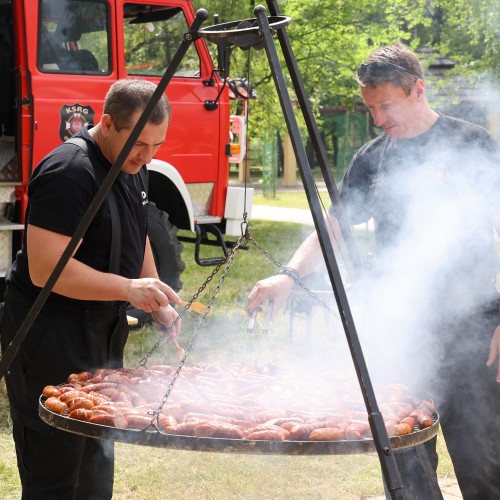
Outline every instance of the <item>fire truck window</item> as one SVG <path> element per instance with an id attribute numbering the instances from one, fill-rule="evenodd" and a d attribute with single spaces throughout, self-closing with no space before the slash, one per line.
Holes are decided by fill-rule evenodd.
<path id="1" fill-rule="evenodd" d="M 181 8 L 167 8 L 163 6 L 147 6 L 139 4 L 124 4 L 124 25 L 126 70 L 129 75 L 151 75 L 162 76 L 183 40 L 183 36 L 189 28 Z M 195 46 L 191 44 L 174 76 L 183 77 L 200 77 L 200 59 Z"/>
<path id="2" fill-rule="evenodd" d="M 108 21 L 108 13 L 107 4 L 99 1 L 91 2 L 80 0 L 41 0 L 38 54 L 38 66 L 41 71 L 46 72 L 77 74 L 108 74 L 110 67 Z"/>

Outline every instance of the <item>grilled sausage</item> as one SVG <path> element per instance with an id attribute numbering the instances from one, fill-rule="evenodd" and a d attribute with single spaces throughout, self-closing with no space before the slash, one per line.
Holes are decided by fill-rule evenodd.
<path id="1" fill-rule="evenodd" d="M 309 440 L 311 433 L 316 429 L 323 427 L 325 427 L 323 422 L 316 422 L 314 423 L 300 424 L 295 424 L 292 428 L 288 429 L 290 433 L 290 439 L 292 440 L 305 441 Z"/>
<path id="2" fill-rule="evenodd" d="M 310 435 L 309 438 L 310 441 L 338 441 L 343 439 L 343 432 L 341 428 L 335 427 L 326 427 L 324 428 L 318 428 L 313 430 Z"/>
<path id="3" fill-rule="evenodd" d="M 270 430 L 264 430 L 256 431 L 246 435 L 246 439 L 251 440 L 258 440 L 279 441 L 283 441 L 288 438 L 289 434 L 285 429 L 278 430 L 274 430 L 268 429 Z"/>
<path id="4" fill-rule="evenodd" d="M 69 416 L 70 418 L 89 422 L 90 420 L 93 415 L 93 414 L 92 410 L 83 408 L 78 408 L 71 411 L 70 410 Z"/>
<path id="5" fill-rule="evenodd" d="M 238 439 L 242 439 L 244 435 L 244 431 L 243 427 L 242 427 L 225 422 L 205 422 L 197 425 L 194 429 L 194 435 L 198 437 L 212 437 L 217 438 Z"/>
<path id="6" fill-rule="evenodd" d="M 154 417 L 146 415 L 131 413 L 123 413 L 127 420 L 127 428 L 138 429 L 144 429 L 150 426 Z"/>
<path id="7" fill-rule="evenodd" d="M 67 404 L 70 401 L 77 398 L 84 397 L 88 399 L 89 399 L 88 393 L 78 390 L 74 390 L 63 393 L 59 397 L 59 399 L 63 402 Z"/>
<path id="8" fill-rule="evenodd" d="M 158 417 L 158 422 L 161 429 L 167 432 L 175 432 L 176 426 L 177 428 L 177 423 L 176 419 L 172 416 L 170 415 L 160 414 Z"/>
<path id="9" fill-rule="evenodd" d="M 66 403 L 70 412 L 77 409 L 91 409 L 94 405 L 94 403 L 92 399 L 85 397 L 77 397 L 70 400 Z"/>
<path id="10" fill-rule="evenodd" d="M 45 402 L 45 408 L 48 410 L 58 414 L 61 415 L 68 409 L 67 405 L 58 398 L 56 397 L 49 397 Z"/>
<path id="11" fill-rule="evenodd" d="M 412 412 L 409 416 L 414 418 L 418 424 L 419 428 L 421 430 L 431 426 L 433 425 L 432 417 L 429 413 L 423 410 L 419 410 L 417 409 Z"/>
<path id="12" fill-rule="evenodd" d="M 102 425 L 106 426 L 115 427 L 121 429 L 126 429 L 128 426 L 128 420 L 126 416 L 121 414 L 114 415 L 103 413 L 98 413 L 94 410 L 93 414 L 89 421 L 94 424 Z"/>
<path id="13" fill-rule="evenodd" d="M 61 396 L 62 392 L 60 389 L 52 385 L 49 385 L 43 388 L 42 395 L 46 398 L 53 397 L 57 397 Z"/>
<path id="14" fill-rule="evenodd" d="M 89 380 L 93 377 L 93 373 L 86 371 L 82 371 L 84 372 L 70 374 L 67 379 L 68 383 L 75 384 L 80 384 L 84 383 Z"/>
<path id="15" fill-rule="evenodd" d="M 413 427 L 407 422 L 403 422 L 396 425 L 394 434 L 397 435 L 403 435 L 411 433 L 413 431 Z"/>

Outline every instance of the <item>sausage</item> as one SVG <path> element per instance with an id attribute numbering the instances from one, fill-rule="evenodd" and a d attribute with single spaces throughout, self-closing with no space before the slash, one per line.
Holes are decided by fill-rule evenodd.
<path id="1" fill-rule="evenodd" d="M 108 397 L 112 400 L 114 401 L 118 401 L 119 399 L 119 394 L 120 394 L 117 388 L 115 387 L 105 387 L 95 392 L 99 392 L 99 393 Z"/>
<path id="2" fill-rule="evenodd" d="M 175 432 L 176 426 L 177 426 L 177 422 L 175 418 L 174 417 L 170 415 L 160 414 L 158 417 L 158 422 L 161 429 L 167 432 Z"/>
<path id="3" fill-rule="evenodd" d="M 323 422 L 314 422 L 316 423 L 300 424 L 295 424 L 292 428 L 288 429 L 290 433 L 290 439 L 293 440 L 304 441 L 309 440 L 310 435 L 314 430 L 325 426 Z"/>
<path id="4" fill-rule="evenodd" d="M 413 427 L 407 422 L 403 422 L 396 425 L 395 428 L 394 434 L 397 435 L 403 435 L 411 433 L 413 431 Z"/>
<path id="5" fill-rule="evenodd" d="M 126 374 L 117 372 L 113 372 L 104 376 L 103 378 L 105 381 L 112 382 L 125 385 L 129 385 L 130 384 L 130 380 L 128 376 Z"/>
<path id="6" fill-rule="evenodd" d="M 309 438 L 310 441 L 338 441 L 343 439 L 343 432 L 341 428 L 335 427 L 325 427 L 323 428 L 318 428 L 313 430 L 310 435 Z"/>
<path id="7" fill-rule="evenodd" d="M 62 386 L 58 386 L 62 394 L 63 393 L 70 392 L 75 390 L 75 387 L 72 385 L 66 385 Z"/>
<path id="8" fill-rule="evenodd" d="M 290 432 L 293 427 L 301 423 L 296 421 L 295 422 L 291 421 L 289 422 L 284 422 L 280 425 L 278 426 Z M 292 436 L 291 439 L 293 439 Z"/>
<path id="9" fill-rule="evenodd" d="M 244 435 L 244 431 L 243 427 L 242 427 L 225 422 L 205 422 L 197 425 L 194 429 L 194 435 L 198 437 L 210 437 L 219 438 L 238 439 L 242 439 Z"/>
<path id="10" fill-rule="evenodd" d="M 433 423 L 432 417 L 430 414 L 423 410 L 419 410 L 417 409 L 412 412 L 409 416 L 414 418 L 418 424 L 421 430 L 431 426 Z"/>
<path id="11" fill-rule="evenodd" d="M 256 431 L 246 435 L 246 439 L 251 440 L 259 440 L 278 441 L 282 441 L 286 440 L 289 434 L 285 429 L 278 430 L 274 430 L 270 429 L 268 430 L 262 430 Z"/>
<path id="12" fill-rule="evenodd" d="M 63 402 L 67 404 L 72 400 L 77 398 L 84 397 L 88 399 L 90 399 L 87 393 L 79 390 L 72 390 L 74 391 L 69 391 L 64 393 L 59 396 L 59 399 Z"/>
<path id="13" fill-rule="evenodd" d="M 127 420 L 127 428 L 138 429 L 144 429 L 148 427 L 152 424 L 153 417 L 151 416 L 139 414 L 129 413 L 124 414 Z"/>
<path id="14" fill-rule="evenodd" d="M 89 422 L 90 420 L 93 415 L 93 414 L 92 410 L 83 408 L 78 408 L 71 411 L 70 410 L 69 416 L 70 418 Z"/>
<path id="15" fill-rule="evenodd" d="M 91 423 L 101 425 L 119 428 L 120 429 L 126 429 L 128 426 L 128 420 L 126 416 L 121 414 L 114 415 L 103 413 L 97 413 L 96 413 L 95 409 L 90 421 Z"/>
<path id="16" fill-rule="evenodd" d="M 348 440 L 357 440 L 361 439 L 370 435 L 370 428 L 368 422 L 357 421 L 349 423 L 345 428 L 344 431 L 344 438 Z"/>
<path id="17" fill-rule="evenodd" d="M 411 416 L 407 416 L 400 421 L 399 424 L 407 424 L 411 427 L 412 432 L 415 426 L 415 418 Z"/>
<path id="18" fill-rule="evenodd" d="M 189 436 L 193 436 L 195 427 L 199 424 L 203 422 L 200 421 L 192 420 L 191 421 L 182 423 L 177 425 L 175 429 L 176 434 L 181 435 Z"/>
<path id="19" fill-rule="evenodd" d="M 74 410 L 82 408 L 85 409 L 90 409 L 94 407 L 94 403 L 91 399 L 84 397 L 78 397 L 70 400 L 66 403 L 68 407 L 70 412 Z"/>
<path id="20" fill-rule="evenodd" d="M 68 409 L 68 406 L 58 398 L 56 397 L 49 397 L 45 402 L 45 408 L 50 411 L 51 411 L 60 415 L 64 414 Z"/>
<path id="21" fill-rule="evenodd" d="M 60 389 L 52 385 L 49 385 L 43 388 L 42 395 L 46 398 L 53 397 L 57 397 L 61 396 L 62 392 Z"/>
<path id="22" fill-rule="evenodd" d="M 86 393 L 89 398 L 93 401 L 95 405 L 102 404 L 104 404 L 111 401 L 111 398 L 100 393 L 91 391 L 92 392 Z"/>
<path id="23" fill-rule="evenodd" d="M 92 392 L 92 391 L 101 393 L 102 390 L 116 387 L 117 384 L 113 382 L 99 382 L 95 383 L 87 384 L 80 389 L 85 392 Z"/>
<path id="24" fill-rule="evenodd" d="M 76 384 L 80 384 L 84 383 L 89 380 L 93 377 L 92 373 L 88 371 L 83 371 L 79 373 L 74 373 L 69 375 L 67 381 L 69 383 Z"/>

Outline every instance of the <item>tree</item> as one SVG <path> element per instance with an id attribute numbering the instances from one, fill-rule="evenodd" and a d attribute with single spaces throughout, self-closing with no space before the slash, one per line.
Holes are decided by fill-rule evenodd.
<path id="1" fill-rule="evenodd" d="M 309 98 L 317 115 L 318 123 L 325 137 L 331 135 L 332 121 L 323 121 L 319 112 L 328 107 L 342 107 L 353 108 L 359 101 L 359 90 L 354 78 L 356 68 L 374 48 L 399 41 L 406 42 L 413 50 L 425 45 L 458 62 L 454 71 L 468 74 L 489 72 L 492 78 L 500 79 L 500 0 L 393 0 L 389 2 L 378 0 L 283 0 L 280 4 L 280 11 L 293 19 L 287 30 Z M 270 70 L 264 51 L 232 50 L 231 75 L 244 76 L 250 79 L 258 95 L 258 100 L 251 105 L 252 119 L 259 124 L 258 132 L 253 132 L 250 124 L 250 134 L 284 129 L 283 119 Z M 253 17 L 254 0 L 243 2 L 232 0 L 195 0 L 195 5 L 220 14 L 222 22 Z"/>

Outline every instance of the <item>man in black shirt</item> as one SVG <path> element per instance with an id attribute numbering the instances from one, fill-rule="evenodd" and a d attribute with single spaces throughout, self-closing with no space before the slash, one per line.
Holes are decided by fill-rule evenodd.
<path id="1" fill-rule="evenodd" d="M 178 316 L 170 302 L 178 303 L 181 299 L 169 286 L 159 280 L 147 234 L 148 207 L 146 165 L 164 142 L 170 119 L 170 105 L 163 95 L 126 159 L 106 201 L 101 206 L 74 254 L 67 264 L 12 363 L 6 378 L 18 464 L 24 498 L 111 498 L 113 486 L 113 444 L 61 431 L 46 424 L 38 418 L 38 399 L 45 385 L 64 382 L 71 373 L 99 368 L 122 366 L 123 351 L 128 335 L 126 308 L 128 303 L 147 312 L 154 312 L 159 321 L 171 325 Z M 62 144 L 46 156 L 34 171 L 28 187 L 29 199 L 23 245 L 6 277 L 7 287 L 1 330 L 2 351 L 8 347 L 71 238 L 107 173 L 116 159 L 156 88 L 151 82 L 140 80 L 120 80 L 111 86 L 106 96 L 102 116 L 95 128 L 81 130 L 73 140 Z M 181 327 L 178 321 L 172 332 L 175 336 Z"/>
<path id="2" fill-rule="evenodd" d="M 370 368 L 378 375 L 379 368 L 390 366 L 393 375 L 408 383 L 432 392 L 436 402 L 442 429 L 464 499 L 500 499 L 500 418 L 500 368 L 496 369 L 500 348 L 500 319 L 498 294 L 496 289 L 497 257 L 494 245 L 493 228 L 500 234 L 500 155 L 498 146 L 485 129 L 467 122 L 445 116 L 431 109 L 426 101 L 423 69 L 416 56 L 400 43 L 374 51 L 358 69 L 358 81 L 363 99 L 371 113 L 375 124 L 385 132 L 363 146 L 354 157 L 342 182 L 339 206 L 331 206 L 326 223 L 337 241 L 341 240 L 338 218 L 342 217 L 346 224 L 355 225 L 373 219 L 376 239 L 376 257 L 371 274 L 360 277 L 356 285 L 362 299 L 363 319 L 369 323 L 364 340 Z M 434 438 L 423 446 L 395 452 L 404 487 L 405 498 L 416 499 L 440 498 L 436 475 L 437 457 Z M 275 311 L 287 299 L 295 281 L 284 273 L 258 282 L 249 295 L 248 308 L 250 313 L 268 298 L 272 298 Z M 313 233 L 302 244 L 288 263 L 292 275 L 305 276 L 317 268 L 322 256 L 317 234 Z"/>

